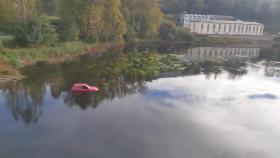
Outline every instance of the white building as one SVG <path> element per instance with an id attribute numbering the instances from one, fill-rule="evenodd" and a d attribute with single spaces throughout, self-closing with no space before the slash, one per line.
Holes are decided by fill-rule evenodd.
<path id="1" fill-rule="evenodd" d="M 208 15 L 192 14 L 182 13 L 180 17 L 180 25 L 184 27 L 189 27 L 191 22 L 193 21 L 204 20 L 222 20 L 233 21 L 234 19 L 235 18 L 231 16 L 215 15 Z"/>
<path id="2" fill-rule="evenodd" d="M 181 54 L 183 55 L 177 55 L 183 60 L 189 62 L 205 61 L 209 60 L 222 59 L 238 59 L 241 57 L 247 58 L 251 59 L 260 57 L 259 56 L 260 50 L 260 48 L 229 48 L 211 47 L 197 47 L 195 48 L 188 49 L 188 51 Z"/>
<path id="3" fill-rule="evenodd" d="M 249 22 L 237 20 L 235 21 L 233 17 L 229 16 L 209 15 L 186 14 L 185 14 L 185 13 L 181 15 L 180 22 L 182 27 L 186 27 L 190 28 L 191 32 L 200 34 L 211 35 L 215 34 L 226 35 L 263 35 L 264 25 L 256 22 Z"/>
<path id="4" fill-rule="evenodd" d="M 195 33 L 202 34 L 212 34 L 231 35 L 263 35 L 263 33 L 264 25 L 259 23 L 254 22 L 236 21 L 225 21 L 215 20 L 212 20 L 208 21 L 193 21 L 191 22 L 189 28 L 192 30 L 190 31 Z"/>

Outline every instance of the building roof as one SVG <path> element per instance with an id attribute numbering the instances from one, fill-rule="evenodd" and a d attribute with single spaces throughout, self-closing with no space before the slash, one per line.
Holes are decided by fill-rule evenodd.
<path id="1" fill-rule="evenodd" d="M 225 24 L 223 23 L 230 24 L 240 24 L 255 25 L 263 25 L 263 24 L 256 22 L 241 21 L 239 20 L 234 21 L 222 20 L 194 20 L 191 22 L 199 22 L 214 23 L 221 23 Z"/>

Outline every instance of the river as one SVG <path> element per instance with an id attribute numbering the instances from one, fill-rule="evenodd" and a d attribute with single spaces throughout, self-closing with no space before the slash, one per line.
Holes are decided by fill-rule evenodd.
<path id="1" fill-rule="evenodd" d="M 22 68 L 21 73 L 26 76 L 22 81 L 3 84 L 0 89 L 0 158 L 27 158 L 31 157 L 50 158 L 112 158 L 240 158 L 279 158 L 280 132 L 280 50 L 275 48 L 240 47 L 236 46 L 204 47 L 190 48 L 186 46 L 166 46 L 150 47 L 146 46 L 136 47 L 132 46 L 119 50 L 114 50 L 101 54 L 84 55 L 74 60 L 59 64 L 39 64 Z M 91 94 L 70 94 L 72 83 L 82 82 L 98 86 L 101 91 Z"/>

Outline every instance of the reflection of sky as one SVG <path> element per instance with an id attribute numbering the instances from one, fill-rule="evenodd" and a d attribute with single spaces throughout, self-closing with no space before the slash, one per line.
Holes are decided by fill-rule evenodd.
<path id="1" fill-rule="evenodd" d="M 278 97 L 272 94 L 256 94 L 254 95 L 250 95 L 249 98 L 252 99 L 277 99 Z"/>
<path id="2" fill-rule="evenodd" d="M 276 96 L 280 94 L 279 83 L 276 78 L 270 78 L 263 76 L 263 71 L 249 69 L 249 74 L 236 80 L 229 80 L 227 74 L 223 73 L 217 78 L 206 78 L 204 75 L 159 79 L 147 84 L 148 89 L 145 93 L 129 95 L 123 98 L 104 102 L 96 109 L 81 110 L 77 107 L 68 108 L 62 99 L 51 99 L 49 88 L 44 99 L 43 114 L 37 123 L 28 127 L 19 125 L 15 127 L 12 121 L 0 121 L 1 125 L 0 134 L 0 157 L 40 157 L 44 158 L 55 157 L 64 157 L 73 158 L 78 157 L 89 158 L 93 157 L 102 158 L 172 158 L 180 158 L 184 157 L 193 158 L 266 158 L 275 158 L 279 156 L 280 134 L 280 103 L 279 98 L 271 99 L 263 98 L 251 99 L 247 96 L 270 94 Z M 166 108 L 167 104 L 174 108 Z M 1 106 L 0 110 L 6 109 Z M 0 96 L 0 103 L 3 103 Z"/>
<path id="3" fill-rule="evenodd" d="M 202 99 L 198 97 L 200 96 L 195 96 L 190 93 L 185 93 L 179 90 L 175 91 L 164 90 L 154 89 L 149 89 L 144 93 L 145 95 L 145 99 L 150 100 L 156 100 L 162 104 L 160 105 L 166 105 L 170 106 L 171 104 L 170 105 L 169 101 L 172 102 L 174 100 L 183 100 L 184 102 L 188 102 L 190 103 L 198 101 L 200 99 Z"/>
<path id="4" fill-rule="evenodd" d="M 280 120 L 280 101 L 277 95 L 280 94 L 280 85 L 279 78 L 272 78 L 264 76 L 262 70 L 254 70 L 249 68 L 248 76 L 246 75 L 237 80 L 228 80 L 228 74 L 223 74 L 214 80 L 214 78 L 206 79 L 204 75 L 173 78 L 160 79 L 149 84 L 149 91 L 163 91 L 166 93 L 172 93 L 180 90 L 180 97 L 170 97 L 170 95 L 155 97 L 154 102 L 158 105 L 167 104 L 176 105 L 180 115 L 187 115 L 191 117 L 191 120 L 203 126 L 208 128 L 204 130 L 216 131 L 218 136 L 217 139 L 230 142 L 232 149 L 237 148 L 242 148 L 251 152 L 251 154 L 236 157 L 249 157 L 260 156 L 261 154 L 267 154 L 266 157 L 276 157 L 279 153 L 277 147 L 280 141 L 280 126 L 277 125 Z M 184 101 L 184 98 L 188 98 L 190 96 L 195 96 L 198 98 L 204 98 L 191 103 Z"/>

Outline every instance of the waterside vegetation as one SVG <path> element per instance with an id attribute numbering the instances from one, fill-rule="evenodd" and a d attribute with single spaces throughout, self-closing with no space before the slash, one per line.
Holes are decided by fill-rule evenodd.
<path id="1" fill-rule="evenodd" d="M 24 2 L 20 0 L 1 0 L 0 5 L 0 62 L 3 67 L 9 66 L 6 68 L 1 68 L 0 74 L 9 70 L 9 67 L 19 67 L 40 62 L 47 62 L 62 61 L 73 57 L 85 52 L 100 52 L 108 50 L 109 48 L 121 45 L 126 42 L 135 42 L 148 40 L 152 41 L 165 40 L 169 41 L 174 40 L 189 42 L 191 41 L 191 36 L 188 31 L 177 28 L 173 21 L 164 20 L 164 15 L 160 7 L 160 3 L 156 0 L 63 0 L 25 0 Z M 170 24 L 166 27 L 166 23 Z"/>

